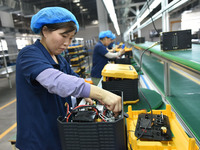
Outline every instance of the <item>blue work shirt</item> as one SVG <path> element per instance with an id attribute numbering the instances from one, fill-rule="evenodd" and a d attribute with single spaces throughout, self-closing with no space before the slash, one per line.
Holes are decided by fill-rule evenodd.
<path id="1" fill-rule="evenodd" d="M 106 57 L 105 56 L 106 53 L 107 55 L 108 51 L 106 48 L 106 46 L 104 46 L 101 42 L 100 40 L 95 46 L 94 48 L 93 57 L 93 61 L 91 73 L 91 77 L 100 78 L 102 77 L 101 72 L 106 64 L 107 64 L 109 59 Z"/>
<path id="2" fill-rule="evenodd" d="M 48 68 L 54 68 L 68 74 L 78 76 L 70 67 L 66 60 L 62 56 L 58 55 L 56 56 L 59 63 L 60 64 L 56 64 L 52 58 L 49 53 L 41 43 L 38 39 L 33 45 L 28 46 L 24 48 L 19 52 L 18 57 L 16 63 L 16 73 L 17 107 L 17 136 L 16 147 L 22 150 L 61 150 L 61 146 L 57 124 L 57 120 L 58 116 L 65 116 L 66 110 L 63 103 L 67 102 L 71 105 L 71 97 L 63 98 L 55 94 L 48 93 L 48 90 L 41 85 L 35 80 L 38 75 L 44 70 Z"/>

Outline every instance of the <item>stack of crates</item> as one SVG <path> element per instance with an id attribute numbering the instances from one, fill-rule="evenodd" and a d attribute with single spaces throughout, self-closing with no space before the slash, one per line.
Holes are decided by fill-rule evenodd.
<path id="1" fill-rule="evenodd" d="M 171 107 L 170 105 L 166 105 L 166 110 L 153 110 L 152 114 L 156 114 L 158 115 L 162 114 L 167 116 L 169 120 L 170 128 L 173 136 L 171 141 L 159 141 L 151 140 L 137 139 L 137 137 L 135 135 L 135 131 L 138 118 L 138 115 L 143 113 L 147 113 L 146 110 L 141 110 L 133 111 L 131 106 L 132 105 L 128 106 L 128 111 L 127 113 L 129 117 L 126 119 L 127 127 L 127 140 L 128 150 L 199 150 L 194 138 L 191 138 L 186 134 L 176 118 L 175 113 L 171 111 Z"/>
<path id="2" fill-rule="evenodd" d="M 120 64 L 106 64 L 102 71 L 103 80 L 102 83 L 102 88 L 108 90 L 114 90 L 123 91 L 124 100 L 124 104 L 131 104 L 135 103 L 139 101 L 138 94 L 138 75 L 135 69 L 132 65 Z"/>

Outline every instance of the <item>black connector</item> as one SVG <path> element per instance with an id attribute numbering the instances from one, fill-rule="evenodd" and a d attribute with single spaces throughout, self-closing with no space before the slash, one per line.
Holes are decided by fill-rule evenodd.
<path id="1" fill-rule="evenodd" d="M 73 122 L 94 122 L 96 117 L 96 112 L 94 111 L 78 111 L 77 113 L 73 114 L 72 119 Z"/>

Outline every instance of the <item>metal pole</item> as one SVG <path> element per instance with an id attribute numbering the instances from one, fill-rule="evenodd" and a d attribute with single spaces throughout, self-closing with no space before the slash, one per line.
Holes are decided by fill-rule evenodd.
<path id="1" fill-rule="evenodd" d="M 170 68 L 168 63 L 166 62 L 164 62 L 164 89 L 166 98 L 168 96 L 170 96 Z"/>
<path id="2" fill-rule="evenodd" d="M 169 14 L 167 10 L 166 11 L 166 7 L 168 4 L 168 0 L 164 0 L 160 3 L 162 4 L 162 9 L 163 13 L 162 18 L 162 32 L 166 32 L 169 31 Z"/>

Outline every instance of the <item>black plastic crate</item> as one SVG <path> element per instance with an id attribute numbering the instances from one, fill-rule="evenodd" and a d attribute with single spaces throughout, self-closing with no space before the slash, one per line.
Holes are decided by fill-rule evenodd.
<path id="1" fill-rule="evenodd" d="M 125 51 L 125 54 L 124 54 L 126 58 L 133 58 L 133 54 L 132 51 Z"/>
<path id="2" fill-rule="evenodd" d="M 131 59 L 129 58 L 117 58 L 117 60 L 116 58 L 114 62 L 117 64 L 131 64 Z"/>
<path id="3" fill-rule="evenodd" d="M 63 122 L 63 118 L 61 117 L 57 118 L 59 133 L 61 141 L 62 150 L 125 150 L 127 149 L 126 145 L 125 126 L 125 122 L 123 110 L 123 106 L 122 109 L 121 116 L 120 118 L 113 122 Z M 122 92 L 120 92 L 121 94 L 114 92 L 114 93 L 122 96 L 122 102 L 123 104 L 123 99 Z"/>
<path id="4" fill-rule="evenodd" d="M 102 82 L 102 88 L 108 90 L 118 90 L 123 91 L 123 98 L 124 102 L 130 101 L 134 101 L 139 99 L 138 92 L 138 79 L 122 79 L 124 80 L 119 80 L 105 81 L 107 82 L 103 81 Z"/>
<path id="5" fill-rule="evenodd" d="M 71 48 L 73 47 L 69 48 L 68 49 L 69 54 L 70 52 L 74 52 L 78 51 L 78 48 L 75 47 Z"/>

